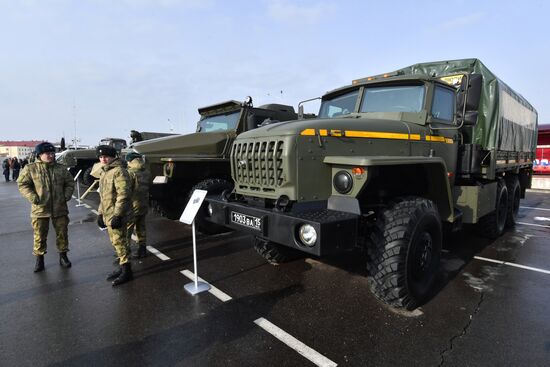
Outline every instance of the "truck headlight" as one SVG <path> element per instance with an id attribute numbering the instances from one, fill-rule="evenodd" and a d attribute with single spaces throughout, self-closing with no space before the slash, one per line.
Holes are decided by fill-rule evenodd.
<path id="1" fill-rule="evenodd" d="M 299 237 L 301 243 L 309 247 L 310 247 L 314 246 L 317 239 L 317 233 L 315 229 L 312 225 L 308 224 L 304 224 L 299 227 L 298 233 Z"/>
<path id="2" fill-rule="evenodd" d="M 353 179 L 351 175 L 348 171 L 342 170 L 336 173 L 333 178 L 333 185 L 336 191 L 341 194 L 345 194 L 349 193 L 352 189 L 353 185 Z"/>

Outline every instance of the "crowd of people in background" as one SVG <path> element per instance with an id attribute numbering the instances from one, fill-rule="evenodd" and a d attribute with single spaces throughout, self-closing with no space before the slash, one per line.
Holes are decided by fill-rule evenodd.
<path id="1" fill-rule="evenodd" d="M 3 174 L 5 178 L 5 182 L 10 182 L 10 176 L 12 181 L 16 181 L 18 179 L 20 170 L 24 168 L 29 162 L 27 158 L 20 160 L 16 157 L 7 157 L 2 164 Z"/>

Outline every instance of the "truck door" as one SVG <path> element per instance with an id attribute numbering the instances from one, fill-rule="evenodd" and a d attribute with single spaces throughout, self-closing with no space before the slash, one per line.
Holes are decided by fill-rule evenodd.
<path id="1" fill-rule="evenodd" d="M 448 172 L 450 172 L 453 179 L 455 174 L 457 162 L 458 148 L 456 122 L 456 93 L 455 89 L 441 85 L 435 83 L 430 112 L 430 120 L 431 134 L 425 137 L 430 143 L 430 147 L 433 151 L 433 155 L 441 157 L 445 160 Z"/>

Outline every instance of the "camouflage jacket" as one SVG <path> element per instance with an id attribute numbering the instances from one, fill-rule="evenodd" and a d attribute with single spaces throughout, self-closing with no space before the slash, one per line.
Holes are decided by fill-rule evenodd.
<path id="1" fill-rule="evenodd" d="M 32 204 L 31 213 L 31 217 L 56 217 L 63 216 L 68 214 L 67 201 L 70 200 L 74 190 L 74 183 L 73 178 L 65 166 L 54 162 L 50 164 L 38 160 L 25 166 L 17 180 L 19 189 L 22 195 Z"/>
<path id="2" fill-rule="evenodd" d="M 126 169 L 123 165 L 121 160 L 117 158 L 109 164 L 102 167 L 103 171 L 100 178 L 99 185 L 100 203 L 98 212 L 103 215 L 105 223 L 110 223 L 113 216 L 119 216 L 126 220 L 131 211 L 130 203 L 132 191 L 132 185 L 130 177 Z"/>
<path id="3" fill-rule="evenodd" d="M 132 206 L 134 215 L 143 215 L 147 214 L 149 202 L 149 192 L 150 174 L 145 165 L 140 159 L 134 159 L 128 163 L 128 172 L 132 180 Z"/>

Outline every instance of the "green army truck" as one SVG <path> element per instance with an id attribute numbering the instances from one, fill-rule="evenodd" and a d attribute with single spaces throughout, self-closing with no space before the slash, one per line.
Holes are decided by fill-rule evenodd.
<path id="1" fill-rule="evenodd" d="M 432 288 L 440 259 L 443 227 L 458 231 L 464 223 L 476 224 L 484 235 L 495 239 L 516 222 L 520 200 L 530 186 L 537 135 L 537 112 L 528 102 L 499 79 L 476 58 L 416 64 L 387 74 L 356 80 L 351 85 L 331 91 L 322 97 L 318 118 L 264 127 L 238 135 L 231 150 L 231 172 L 236 187 L 230 195 L 207 197 L 210 222 L 248 231 L 255 235 L 255 249 L 271 263 L 278 263 L 298 253 L 321 256 L 360 247 L 367 250 L 366 269 L 372 291 L 377 298 L 391 306 L 413 309 L 426 300 Z"/>
<path id="2" fill-rule="evenodd" d="M 233 189 L 230 170 L 229 155 L 232 143 L 236 136 L 242 132 L 254 129 L 263 124 L 265 125 L 277 122 L 297 119 L 297 114 L 292 106 L 277 104 L 269 104 L 257 107 L 253 107 L 252 100 L 249 96 L 245 102 L 229 101 L 197 109 L 200 115 L 195 133 L 160 138 L 131 144 L 130 148 L 143 155 L 151 172 L 153 180 L 150 192 L 154 207 L 164 216 L 170 219 L 179 219 L 194 189 L 204 189 L 214 194 Z M 210 223 L 205 224 L 204 220 L 206 204 L 195 217 L 196 229 L 205 234 L 213 234 L 228 231 L 228 228 Z"/>
<path id="3" fill-rule="evenodd" d="M 95 148 L 90 149 L 68 149 L 56 155 L 56 161 L 69 167 L 69 170 L 74 177 L 82 169 L 81 182 L 87 186 L 91 185 L 96 178 L 92 174 L 92 168 L 98 161 Z M 170 133 L 146 132 L 139 132 L 135 130 L 131 130 L 130 136 L 132 142 L 157 138 L 165 136 L 174 135 Z M 119 154 L 123 155 L 127 146 L 126 140 L 119 138 L 112 138 L 108 137 L 103 139 L 99 143 L 99 145 L 108 145 L 116 149 Z"/>

